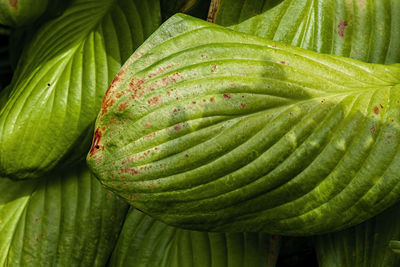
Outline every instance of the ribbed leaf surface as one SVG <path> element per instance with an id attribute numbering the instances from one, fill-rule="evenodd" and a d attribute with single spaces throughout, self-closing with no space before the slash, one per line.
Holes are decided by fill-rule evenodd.
<path id="1" fill-rule="evenodd" d="M 270 9 L 283 1 L 284 0 L 212 0 L 211 3 L 208 16 L 208 21 L 216 23 L 220 25 L 226 26 L 230 26 L 241 22 L 252 17 L 262 13 Z M 270 25 L 263 25 L 264 27 L 268 27 Z"/>
<path id="2" fill-rule="evenodd" d="M 244 34 L 233 32 L 211 24 L 183 16 L 175 16 L 162 26 L 132 57 L 124 67 L 108 91 L 98 118 L 93 146 L 88 156 L 89 165 L 103 182 L 140 209 L 169 223 L 193 229 L 248 231 L 263 231 L 288 234 L 308 234 L 331 231 L 356 224 L 386 208 L 397 200 L 399 192 L 399 175 L 398 130 L 399 66 L 373 65 L 335 56 L 323 55 Z"/>
<path id="3" fill-rule="evenodd" d="M 396 255 L 389 246 L 390 241 L 400 239 L 400 204 L 396 205 L 375 217 L 361 224 L 349 229 L 343 231 L 316 237 L 316 250 L 320 267 L 340 267 L 344 266 L 361 267 L 395 267 L 400 266 L 400 255 Z"/>
<path id="4" fill-rule="evenodd" d="M 96 1 L 92 0 L 74 0 L 62 16 L 44 25 L 38 32 L 24 53 L 13 82 L 13 91 L 7 104 L 0 114 L 0 173 L 7 177 L 16 178 L 40 177 L 56 165 L 71 149 L 75 143 L 79 143 L 83 137 L 89 134 L 88 129 L 91 128 L 107 87 L 124 62 L 131 54 L 158 25 L 161 19 L 159 1 L 117 0 Z M 79 151 L 73 156 L 80 157 L 84 151 Z"/>
<path id="5" fill-rule="evenodd" d="M 248 33 L 300 47 L 320 52 L 350 57 L 369 62 L 382 62 L 388 64 L 400 61 L 400 17 L 400 0 L 321 0 L 317 1 L 311 0 L 286 0 L 277 6 L 257 16 L 251 18 L 231 28 L 237 31 Z M 228 8 L 221 5 L 223 17 L 236 14 Z M 252 11 L 250 7 L 244 6 L 241 12 L 246 13 Z M 226 25 L 222 19 L 218 20 L 217 16 L 216 22 Z"/>
<path id="6" fill-rule="evenodd" d="M 0 196 L 0 266 L 104 266 L 108 259 L 116 242 L 119 233 L 127 210 L 127 204 L 114 194 L 106 190 L 90 173 L 86 167 L 81 167 L 68 174 L 38 180 L 14 181 L 4 178 L 0 179 L 0 186 L 2 194 Z"/>
<path id="7" fill-rule="evenodd" d="M 259 267 L 268 266 L 275 266 L 279 249 L 279 244 L 280 238 L 276 236 L 271 236 L 261 233 L 210 233 L 184 230 L 169 226 L 159 221 L 157 221 L 135 209 L 131 209 L 126 219 L 119 239 L 110 262 L 110 266 L 159 267 L 169 267 L 192 266 L 206 267 L 210 266 L 221 267 L 227 266 L 232 267 L 240 267 L 255 266 Z"/>

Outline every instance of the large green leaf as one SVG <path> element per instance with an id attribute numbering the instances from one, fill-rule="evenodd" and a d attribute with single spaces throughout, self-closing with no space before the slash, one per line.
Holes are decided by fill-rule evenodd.
<path id="1" fill-rule="evenodd" d="M 124 201 L 101 186 L 97 179 L 93 177 L 84 165 L 64 175 L 53 175 L 45 179 L 21 181 L 14 181 L 4 178 L 0 179 L 0 249 L 0 266 L 105 266 L 115 244 L 128 208 Z"/>
<path id="2" fill-rule="evenodd" d="M 320 267 L 340 267 L 344 266 L 359 267 L 395 267 L 400 266 L 400 255 L 397 255 L 390 249 L 389 244 L 391 240 L 400 238 L 400 204 L 397 204 L 376 217 L 361 224 L 349 229 L 343 231 L 316 237 L 316 250 Z"/>
<path id="3" fill-rule="evenodd" d="M 8 102 L 0 114 L 0 173 L 6 177 L 17 178 L 39 177 L 54 167 L 85 136 L 92 134 L 88 130 L 92 126 L 107 87 L 124 62 L 134 50 L 159 24 L 161 19 L 159 1 L 119 0 L 98 1 L 94 0 L 74 0 L 62 16 L 44 25 L 38 32 L 21 57 L 13 82 L 13 91 Z M 80 158 L 85 151 L 75 152 L 74 156 Z M 86 152 L 89 146 L 84 146 Z"/>
<path id="4" fill-rule="evenodd" d="M 237 31 L 248 33 L 300 47 L 320 52 L 350 57 L 369 62 L 395 63 L 400 61 L 400 5 L 400 1 L 396 0 L 321 0 L 317 1 L 311 0 L 285 0 L 279 5 L 257 16 L 251 18 L 237 25 L 230 27 Z M 229 8 L 221 5 L 220 13 L 227 14 L 221 17 L 226 17 L 237 14 Z M 248 13 L 252 11 L 251 7 L 244 6 L 240 13 Z M 218 20 L 217 16 L 216 22 L 225 25 L 222 19 Z M 247 2 L 259 2 L 254 0 Z"/>
<path id="5" fill-rule="evenodd" d="M 177 15 L 164 24 L 127 62 L 106 95 L 97 122 L 94 141 L 87 159 L 90 166 L 100 180 L 140 209 L 170 224 L 194 229 L 267 232 L 300 235 L 332 231 L 359 223 L 393 204 L 399 198 L 399 111 L 398 107 L 400 67 L 369 64 L 341 57 L 319 54 L 249 35 L 235 32 L 187 16 Z"/>
<path id="6" fill-rule="evenodd" d="M 48 4 L 49 0 L 0 0 L 0 24 L 14 27 L 18 26 L 22 26 L 31 23 L 42 15 L 45 11 Z"/>
<path id="7" fill-rule="evenodd" d="M 110 262 L 110 266 L 129 266 L 140 267 L 149 266 L 165 267 L 196 266 L 203 267 L 214 266 L 219 267 L 230 266 L 240 267 L 255 266 L 259 267 L 266 266 L 275 266 L 279 249 L 279 244 L 280 238 L 276 236 L 271 236 L 261 233 L 213 233 L 190 231 L 172 227 L 161 222 L 157 221 L 135 209 L 131 209 L 126 219 L 119 239 Z"/>

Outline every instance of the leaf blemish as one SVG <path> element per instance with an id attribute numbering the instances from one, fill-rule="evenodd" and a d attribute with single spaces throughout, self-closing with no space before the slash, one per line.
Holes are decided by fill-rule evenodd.
<path id="1" fill-rule="evenodd" d="M 92 146 L 90 150 L 90 157 L 92 157 L 98 150 L 103 149 L 105 148 L 101 146 L 100 147 L 99 143 L 101 139 L 102 134 L 99 128 L 97 128 L 95 132 L 92 144 Z"/>
<path id="2" fill-rule="evenodd" d="M 217 68 L 217 65 L 213 65 L 211 71 L 211 72 L 215 72 Z"/>
<path id="3" fill-rule="evenodd" d="M 224 98 L 229 99 L 231 98 L 231 95 L 229 94 L 223 94 Z"/>
<path id="4" fill-rule="evenodd" d="M 345 29 L 348 25 L 349 24 L 345 21 L 340 20 L 340 21 L 337 27 L 338 27 L 338 35 L 343 39 L 344 39 L 345 31 Z"/>
<path id="5" fill-rule="evenodd" d="M 375 126 L 373 125 L 370 129 L 370 130 L 373 134 L 376 130 Z"/>
<path id="6" fill-rule="evenodd" d="M 379 114 L 379 109 L 376 105 L 374 108 L 374 112 L 375 114 Z"/>

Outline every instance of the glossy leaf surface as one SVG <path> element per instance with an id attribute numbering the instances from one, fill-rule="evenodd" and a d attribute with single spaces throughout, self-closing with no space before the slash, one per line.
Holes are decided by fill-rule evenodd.
<path id="1" fill-rule="evenodd" d="M 319 52 L 345 56 L 369 62 L 380 62 L 388 64 L 395 63 L 400 61 L 400 17 L 400 2 L 396 0 L 321 0 L 317 1 L 309 0 L 286 0 L 269 10 L 231 27 L 234 30 L 251 34 Z M 228 13 L 224 16 L 234 15 L 230 9 L 222 7 L 221 13 Z M 250 12 L 251 8 L 244 6 L 240 13 Z M 224 25 L 223 20 L 219 22 Z"/>
<path id="2" fill-rule="evenodd" d="M 115 244 L 127 211 L 127 204 L 121 199 L 101 186 L 97 179 L 92 176 L 86 167 L 80 167 L 67 174 L 39 180 L 15 181 L 4 178 L 0 179 L 0 186 L 2 193 L 0 197 L 0 266 L 105 266 Z"/>
<path id="3" fill-rule="evenodd" d="M 110 262 L 110 266 L 142 267 L 147 266 L 169 267 L 192 266 L 207 267 L 211 266 L 220 267 L 245 267 L 250 266 L 267 267 L 271 267 L 275 266 L 279 249 L 280 238 L 276 236 L 271 236 L 261 233 L 213 233 L 190 231 L 172 227 L 153 219 L 137 210 L 131 209 L 128 214 L 116 247 L 114 251 Z"/>
<path id="4" fill-rule="evenodd" d="M 161 19 L 159 1 L 115 0 L 100 1 L 88 0 L 74 0 L 62 16 L 47 23 L 41 28 L 23 53 L 12 84 L 13 90 L 6 105 L 0 114 L 0 173 L 4 176 L 14 178 L 31 178 L 40 177 L 57 165 L 65 157 L 71 158 L 68 154 L 74 146 L 78 145 L 86 136 L 91 135 L 91 129 L 107 87 L 124 62 L 152 31 L 158 27 Z M 81 158 L 88 148 L 89 144 L 83 150 L 73 152 L 75 158 Z"/>
<path id="5" fill-rule="evenodd" d="M 361 224 L 346 230 L 316 237 L 316 250 L 320 267 L 340 267 L 344 266 L 365 267 L 395 267 L 400 265 L 400 255 L 394 253 L 391 248 L 391 241 L 400 239 L 400 205 L 397 204 L 375 217 Z"/>
<path id="6" fill-rule="evenodd" d="M 244 34 L 236 33 L 217 26 L 181 15 L 177 15 L 164 24 L 132 57 L 124 67 L 108 91 L 98 118 L 93 146 L 88 156 L 89 164 L 101 181 L 140 209 L 169 223 L 189 228 L 211 230 L 260 231 L 289 234 L 308 234 L 331 231 L 350 226 L 367 219 L 392 204 L 398 197 L 398 123 L 399 65 L 388 66 L 368 64 L 336 56 L 323 55 Z"/>

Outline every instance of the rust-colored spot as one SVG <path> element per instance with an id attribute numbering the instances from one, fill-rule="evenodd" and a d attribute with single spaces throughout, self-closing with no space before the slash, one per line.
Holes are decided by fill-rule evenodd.
<path id="1" fill-rule="evenodd" d="M 227 93 L 223 94 L 224 98 L 230 99 L 231 97 L 231 95 L 229 94 L 225 94 Z"/>
<path id="2" fill-rule="evenodd" d="M 340 21 L 337 27 L 338 29 L 338 35 L 343 39 L 344 39 L 345 33 L 345 29 L 348 25 L 349 24 L 345 21 L 340 20 Z"/>
<path id="3" fill-rule="evenodd" d="M 174 126 L 174 129 L 177 131 L 179 131 L 181 128 L 182 127 L 178 124 Z"/>
<path id="4" fill-rule="evenodd" d="M 211 71 L 211 72 L 215 72 L 217 68 L 217 65 L 213 65 Z"/>
<path id="5" fill-rule="evenodd" d="M 246 103 L 241 103 L 241 107 L 244 108 L 246 107 Z"/>
<path id="6" fill-rule="evenodd" d="M 167 70 L 173 67 L 173 65 L 169 65 L 165 67 L 159 67 L 156 72 L 150 73 L 148 76 L 148 78 L 152 78 L 160 74 L 161 74 Z"/>
<path id="7" fill-rule="evenodd" d="M 37 218 L 35 218 L 35 222 L 38 222 L 40 220 Z"/>
<path id="8" fill-rule="evenodd" d="M 111 194 L 109 193 L 107 193 L 106 198 L 109 199 L 111 198 Z"/>
<path id="9" fill-rule="evenodd" d="M 370 129 L 370 130 L 373 134 L 376 130 L 375 126 L 373 125 Z"/>
<path id="10" fill-rule="evenodd" d="M 152 98 L 147 101 L 148 104 L 151 105 L 155 105 L 159 104 L 161 100 L 161 96 L 156 96 Z"/>
<path id="11" fill-rule="evenodd" d="M 118 111 L 121 112 L 127 108 L 128 106 L 129 108 L 129 102 L 123 102 L 125 103 L 121 103 L 118 108 Z"/>
<path id="12" fill-rule="evenodd" d="M 94 136 L 91 149 L 90 150 L 90 157 L 92 157 L 95 153 L 101 149 L 102 151 L 104 148 L 104 147 L 99 145 L 99 143 L 101 139 L 102 134 L 99 128 L 97 128 L 94 134 Z"/>
<path id="13" fill-rule="evenodd" d="M 380 108 L 383 109 L 384 109 L 383 105 L 381 104 L 380 103 Z"/>
<path id="14" fill-rule="evenodd" d="M 152 123 L 150 122 L 146 122 L 145 125 L 145 127 L 149 128 L 152 127 Z"/>
<path id="15" fill-rule="evenodd" d="M 379 114 L 379 109 L 376 105 L 374 108 L 374 112 L 375 114 Z"/>
<path id="16" fill-rule="evenodd" d="M 390 135 L 388 135 L 387 138 L 390 139 L 393 137 Z"/>
<path id="17" fill-rule="evenodd" d="M 210 98 L 210 102 L 214 102 L 215 99 L 212 97 Z"/>
<path id="18" fill-rule="evenodd" d="M 162 81 L 163 85 L 166 86 L 170 85 L 171 83 L 175 83 L 179 80 L 185 79 L 183 78 L 185 77 L 177 72 L 176 72 L 171 75 L 163 78 Z"/>
<path id="19" fill-rule="evenodd" d="M 121 173 L 125 173 L 133 175 L 139 174 L 139 171 L 135 170 L 137 169 L 131 168 L 122 168 L 120 169 Z"/>
<path id="20" fill-rule="evenodd" d="M 196 103 L 196 101 L 192 101 L 192 104 L 195 105 Z"/>
<path id="21" fill-rule="evenodd" d="M 128 92 L 133 92 L 132 96 L 131 94 L 131 99 L 136 99 L 142 97 L 145 92 L 141 89 L 143 89 L 142 86 L 145 81 L 143 78 L 141 78 L 133 77 L 129 83 L 129 87 Z"/>
<path id="22" fill-rule="evenodd" d="M 284 61 L 280 61 L 280 64 L 285 65 L 286 65 L 286 62 Z"/>

